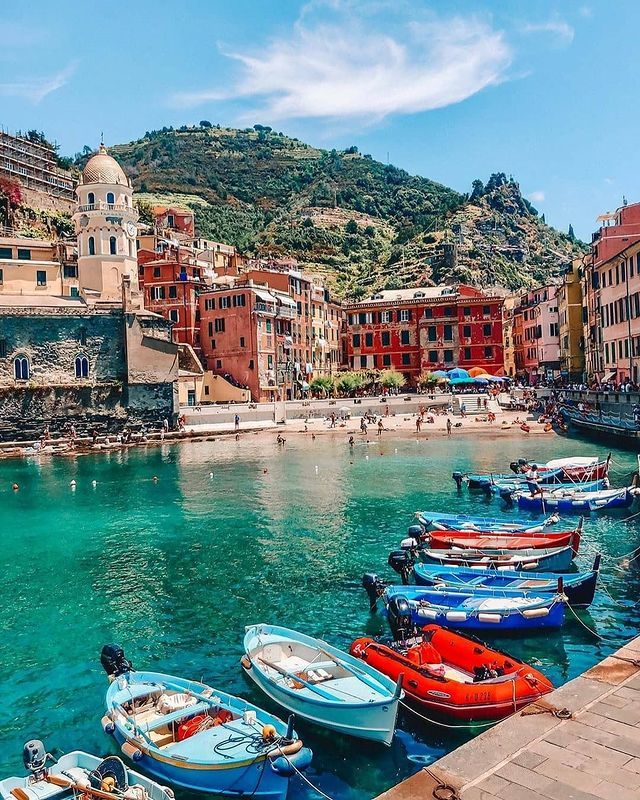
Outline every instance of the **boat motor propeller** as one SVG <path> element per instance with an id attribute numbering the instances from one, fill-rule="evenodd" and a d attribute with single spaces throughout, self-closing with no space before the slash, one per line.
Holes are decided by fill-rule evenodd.
<path id="1" fill-rule="evenodd" d="M 411 552 L 405 548 L 400 550 L 395 550 L 390 552 L 388 559 L 388 565 L 401 576 L 402 581 L 405 585 L 409 583 L 409 579 L 415 560 Z"/>
<path id="2" fill-rule="evenodd" d="M 116 644 L 111 643 L 103 646 L 100 656 L 100 663 L 110 679 L 114 679 L 125 673 L 133 670 L 133 666 L 126 657 L 123 648 Z"/>
<path id="3" fill-rule="evenodd" d="M 399 596 L 390 598 L 387 609 L 389 622 L 395 639 L 400 640 L 406 640 L 415 632 L 412 624 L 411 611 L 408 601 L 405 597 Z"/>
<path id="4" fill-rule="evenodd" d="M 387 585 L 387 583 L 379 578 L 375 573 L 365 573 L 362 578 L 362 584 L 368 596 L 370 604 L 370 612 L 375 613 L 377 606 L 377 600 L 383 593 Z"/>

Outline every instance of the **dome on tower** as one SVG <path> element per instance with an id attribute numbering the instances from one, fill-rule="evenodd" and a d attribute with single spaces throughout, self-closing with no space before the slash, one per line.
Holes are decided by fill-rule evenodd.
<path id="1" fill-rule="evenodd" d="M 120 184 L 128 186 L 129 182 L 123 170 L 116 160 L 108 154 L 107 150 L 102 143 L 98 153 L 90 158 L 85 167 L 82 173 L 82 183 L 85 184 Z"/>

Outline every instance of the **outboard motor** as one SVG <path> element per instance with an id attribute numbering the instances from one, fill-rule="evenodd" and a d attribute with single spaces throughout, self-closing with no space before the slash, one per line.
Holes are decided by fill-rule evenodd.
<path id="1" fill-rule="evenodd" d="M 393 551 L 389 554 L 388 561 L 389 566 L 401 576 L 402 582 L 405 585 L 409 583 L 409 579 L 415 560 L 411 552 L 407 549 Z"/>
<path id="2" fill-rule="evenodd" d="M 459 472 L 460 471 L 456 471 L 452 473 L 452 477 L 456 484 L 458 490 L 461 490 L 462 486 L 463 478 L 463 473 Z"/>
<path id="3" fill-rule="evenodd" d="M 370 612 L 375 613 L 377 606 L 377 600 L 382 594 L 387 585 L 385 582 L 378 578 L 377 574 L 371 573 L 365 573 L 362 578 L 362 584 L 369 598 L 370 606 Z"/>
<path id="4" fill-rule="evenodd" d="M 518 461 L 512 461 L 509 466 L 512 472 L 516 474 L 518 474 L 520 470 L 519 463 Z"/>
<path id="5" fill-rule="evenodd" d="M 407 537 L 415 539 L 419 541 L 423 537 L 425 533 L 425 529 L 420 525 L 411 525 L 407 530 Z"/>
<path id="6" fill-rule="evenodd" d="M 390 598 L 387 608 L 388 620 L 395 640 L 405 640 L 414 634 L 414 627 L 411 620 L 411 611 L 407 599 L 401 596 Z"/>
<path id="7" fill-rule="evenodd" d="M 34 780 L 41 780 L 46 774 L 46 763 L 49 756 L 45 749 L 42 741 L 38 740 L 29 740 L 23 747 L 23 762 L 26 769 L 31 772 Z"/>
<path id="8" fill-rule="evenodd" d="M 108 644 L 102 647 L 100 658 L 101 665 L 111 680 L 125 673 L 133 670 L 133 667 L 126 657 L 123 649 L 118 644 Z"/>
<path id="9" fill-rule="evenodd" d="M 500 488 L 499 491 L 500 496 L 503 501 L 508 504 L 512 504 L 512 500 L 513 500 L 512 496 L 513 490 L 508 488 Z"/>

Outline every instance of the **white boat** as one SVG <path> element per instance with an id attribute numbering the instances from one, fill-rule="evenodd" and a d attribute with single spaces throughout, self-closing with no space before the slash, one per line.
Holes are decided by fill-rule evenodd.
<path id="1" fill-rule="evenodd" d="M 341 733 L 390 745 L 393 737 L 399 701 L 403 695 L 400 682 L 396 683 L 361 660 L 322 641 L 286 628 L 264 624 L 247 627 L 244 641 L 245 653 L 241 662 L 246 672 L 267 695 L 280 705 L 303 718 Z"/>

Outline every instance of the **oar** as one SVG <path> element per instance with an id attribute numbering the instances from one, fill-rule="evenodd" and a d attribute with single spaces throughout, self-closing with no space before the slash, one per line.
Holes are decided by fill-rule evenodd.
<path id="1" fill-rule="evenodd" d="M 371 689 L 379 693 L 381 689 L 381 683 L 375 684 L 373 679 L 365 671 L 360 668 L 350 664 L 344 661 L 338 657 L 320 648 L 320 652 L 324 655 L 328 657 L 338 665 L 358 676 L 362 683 L 366 684 Z"/>
<path id="2" fill-rule="evenodd" d="M 267 666 L 273 669 L 281 675 L 295 681 L 297 681 L 310 690 L 332 702 L 345 702 L 334 696 L 316 686 L 310 683 L 298 675 L 291 673 L 277 664 L 268 661 L 260 657 L 257 658 Z"/>
<path id="3" fill-rule="evenodd" d="M 45 779 L 46 781 L 54 785 L 64 788 L 69 788 L 82 794 L 88 794 L 94 797 L 103 799 L 104 800 L 113 800 L 119 795 L 90 787 L 86 787 L 75 782 L 66 780 L 56 775 L 46 774 Z"/>

